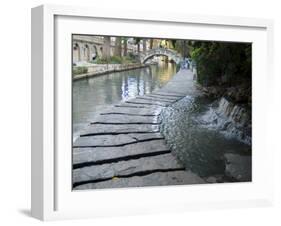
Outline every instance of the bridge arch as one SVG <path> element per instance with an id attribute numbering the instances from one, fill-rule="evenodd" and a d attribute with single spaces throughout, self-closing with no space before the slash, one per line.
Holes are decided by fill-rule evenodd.
<path id="1" fill-rule="evenodd" d="M 155 56 L 166 56 L 172 59 L 175 63 L 179 64 L 182 58 L 181 55 L 174 51 L 170 49 L 162 48 L 155 48 L 153 49 L 152 49 L 140 54 L 140 59 L 141 63 L 144 63 L 149 59 Z"/>

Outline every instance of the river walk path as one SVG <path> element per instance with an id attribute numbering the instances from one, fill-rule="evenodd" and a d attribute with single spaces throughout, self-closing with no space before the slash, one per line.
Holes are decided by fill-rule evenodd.
<path id="1" fill-rule="evenodd" d="M 168 185 L 187 184 L 206 183 L 205 181 L 190 171 L 186 171 L 166 144 L 165 139 L 159 131 L 160 123 L 159 116 L 162 109 L 178 101 L 188 95 L 195 95 L 199 92 L 196 88 L 193 79 L 193 73 L 189 70 L 180 70 L 165 86 L 158 90 L 151 93 L 128 100 L 112 106 L 101 113 L 83 131 L 73 144 L 73 189 L 115 188 L 120 187 L 136 187 L 145 186 Z"/>

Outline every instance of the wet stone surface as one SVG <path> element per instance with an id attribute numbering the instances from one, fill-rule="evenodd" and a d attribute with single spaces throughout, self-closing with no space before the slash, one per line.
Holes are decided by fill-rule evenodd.
<path id="1" fill-rule="evenodd" d="M 139 158 L 142 156 L 149 156 L 156 155 L 163 152 L 164 153 L 170 152 L 166 145 L 165 139 L 159 140 L 154 140 L 118 147 L 107 147 L 85 148 L 73 148 L 73 165 L 79 164 L 82 166 L 88 163 L 95 165 L 101 162 L 105 162 L 106 159 L 108 163 L 109 161 L 114 162 L 116 159 L 123 160 L 130 158 L 133 159 L 134 157 Z"/>
<path id="2" fill-rule="evenodd" d="M 252 179 L 252 173 L 251 175 L 252 169 L 252 165 L 251 156 L 240 155 L 236 154 L 228 153 L 229 154 L 225 154 L 226 162 L 226 170 L 225 168 L 226 174 L 230 177 L 234 178 L 238 181 L 242 181 L 240 182 L 247 181 L 251 181 Z"/>
<path id="3" fill-rule="evenodd" d="M 159 117 L 162 110 L 168 106 L 178 101 L 184 97 L 184 93 L 190 92 L 192 73 L 186 70 L 176 74 L 170 82 L 160 90 L 119 103 L 100 112 L 82 132 L 73 145 L 73 185 L 74 189 L 110 188 L 117 187 L 130 187 L 183 184 L 206 183 L 203 179 L 190 171 L 186 171 L 184 166 L 179 162 L 176 156 L 172 153 L 163 136 L 159 131 L 160 123 Z"/>
<path id="4" fill-rule="evenodd" d="M 249 145 L 228 137 L 209 123 L 209 115 L 207 115 L 211 101 L 203 97 L 194 85 L 193 74 L 188 70 L 181 70 L 163 87 L 156 91 L 115 104 L 105 109 L 93 118 L 90 123 L 80 134 L 73 144 L 73 190 L 151 186 L 212 183 L 247 181 L 251 181 L 251 156 Z M 212 122 L 219 119 L 211 118 Z"/>
<path id="5" fill-rule="evenodd" d="M 147 175 L 141 176 L 135 176 L 128 178 L 123 178 L 115 177 L 111 180 L 104 181 L 99 183 L 90 183 L 82 185 L 77 186 L 76 189 L 89 189 L 112 188 L 134 187 L 153 186 L 158 186 L 173 185 L 196 184 L 201 184 L 206 182 L 193 173 L 189 171 L 188 172 L 181 170 L 178 171 L 173 171 L 163 172 L 151 173 Z"/>

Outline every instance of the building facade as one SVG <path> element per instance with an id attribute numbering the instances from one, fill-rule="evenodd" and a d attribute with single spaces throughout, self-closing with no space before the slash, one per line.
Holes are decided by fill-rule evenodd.
<path id="1" fill-rule="evenodd" d="M 73 64 L 77 65 L 81 63 L 90 62 L 96 59 L 97 57 L 102 58 L 103 56 L 104 40 L 103 36 L 95 36 L 77 35 L 73 35 L 72 45 L 73 51 Z M 137 51 L 137 47 L 133 43 L 132 39 L 128 38 L 130 39 L 126 39 L 127 45 L 127 53 L 131 52 L 135 53 Z M 110 55 L 112 56 L 114 52 L 115 46 L 115 37 L 111 37 L 110 40 Z M 122 44 L 122 56 L 124 53 L 124 40 L 123 39 Z"/>

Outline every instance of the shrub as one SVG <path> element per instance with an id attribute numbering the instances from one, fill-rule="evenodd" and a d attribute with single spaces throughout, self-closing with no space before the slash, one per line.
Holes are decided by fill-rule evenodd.
<path id="1" fill-rule="evenodd" d="M 104 58 L 101 58 L 97 57 L 93 62 L 93 63 L 100 64 L 107 64 L 108 62 L 108 60 Z"/>
<path id="2" fill-rule="evenodd" d="M 123 58 L 123 63 L 129 63 L 127 64 L 132 63 L 138 63 L 138 61 L 135 56 L 129 55 L 124 57 Z"/>
<path id="3" fill-rule="evenodd" d="M 78 67 L 73 67 L 73 73 L 74 75 L 83 74 L 88 72 L 88 68 L 83 66 L 76 66 Z"/>
<path id="4" fill-rule="evenodd" d="M 109 62 L 112 64 L 121 64 L 122 62 L 122 57 L 116 56 L 111 56 Z"/>
<path id="5" fill-rule="evenodd" d="M 97 57 L 94 61 L 91 61 L 91 63 L 100 64 L 124 64 L 137 63 L 138 61 L 135 56 L 134 56 L 130 54 L 130 55 L 122 57 L 118 56 L 112 56 L 108 59 L 102 58 Z"/>
<path id="6" fill-rule="evenodd" d="M 191 58 L 196 62 L 197 68 L 198 82 L 205 86 L 219 85 L 223 83 L 227 86 L 229 86 L 241 83 L 242 80 L 247 83 L 251 83 L 251 44 L 245 43 L 235 43 L 213 42 L 207 42 L 195 41 L 191 46 Z"/>

